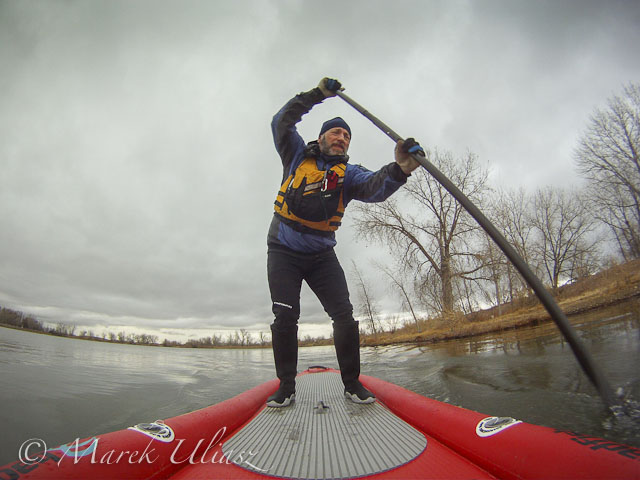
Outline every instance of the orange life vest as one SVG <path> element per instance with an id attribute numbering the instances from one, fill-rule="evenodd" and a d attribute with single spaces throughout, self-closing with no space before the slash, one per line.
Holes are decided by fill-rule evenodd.
<path id="1" fill-rule="evenodd" d="M 343 200 L 343 186 L 346 168 L 346 164 L 338 163 L 326 170 L 318 170 L 316 158 L 309 157 L 303 160 L 296 170 L 283 183 L 278 193 L 274 206 L 275 212 L 294 228 L 298 225 L 318 231 L 327 232 L 335 231 L 339 228 L 345 210 Z"/>

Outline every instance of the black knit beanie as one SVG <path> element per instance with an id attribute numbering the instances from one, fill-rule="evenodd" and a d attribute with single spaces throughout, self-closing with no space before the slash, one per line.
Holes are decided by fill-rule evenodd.
<path id="1" fill-rule="evenodd" d="M 348 131 L 350 137 L 351 135 L 351 131 L 349 125 L 340 117 L 336 117 L 323 123 L 322 127 L 319 134 L 319 138 L 324 133 L 329 130 L 333 128 L 339 127 L 343 128 Z"/>

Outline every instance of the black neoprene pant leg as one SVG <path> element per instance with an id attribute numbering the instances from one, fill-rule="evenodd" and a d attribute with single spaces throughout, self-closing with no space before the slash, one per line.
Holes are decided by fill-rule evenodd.
<path id="1" fill-rule="evenodd" d="M 348 288 L 344 272 L 333 249 L 328 251 L 317 254 L 302 254 L 279 248 L 270 248 L 268 254 L 267 271 L 272 303 L 272 310 L 275 317 L 274 326 L 279 329 L 285 330 L 297 325 L 300 314 L 300 293 L 303 280 L 307 282 L 322 304 L 326 312 L 335 323 L 342 324 L 349 324 L 354 322 L 353 315 L 353 308 L 350 302 Z"/>

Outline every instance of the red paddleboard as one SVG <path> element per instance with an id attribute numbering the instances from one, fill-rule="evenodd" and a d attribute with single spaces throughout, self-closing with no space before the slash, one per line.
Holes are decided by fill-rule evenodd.
<path id="1" fill-rule="evenodd" d="M 28 457 L 0 468 L 0 480 L 37 479 L 169 479 L 294 478 L 298 479 L 343 478 L 467 479 L 490 478 L 513 479 L 640 479 L 640 449 L 598 438 L 529 424 L 507 417 L 493 417 L 433 400 L 377 378 L 361 375 L 361 382 L 378 397 L 374 404 L 357 405 L 344 398 L 339 372 L 331 369 L 313 368 L 297 376 L 296 401 L 289 407 L 277 409 L 264 407 L 267 397 L 277 389 L 278 381 L 272 380 L 216 405 L 166 420 L 140 424 L 120 431 L 78 440 L 44 452 L 28 452 Z"/>

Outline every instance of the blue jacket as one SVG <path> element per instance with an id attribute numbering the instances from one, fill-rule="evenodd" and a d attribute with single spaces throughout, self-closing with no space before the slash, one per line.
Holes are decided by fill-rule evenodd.
<path id="1" fill-rule="evenodd" d="M 281 158 L 283 166 L 283 182 L 296 170 L 305 157 L 306 144 L 296 129 L 296 125 L 313 106 L 322 102 L 326 98 L 317 87 L 308 92 L 300 93 L 288 102 L 284 106 L 273 118 L 271 125 L 275 146 Z M 347 163 L 343 187 L 343 200 L 345 208 L 352 199 L 366 202 L 380 202 L 385 200 L 405 183 L 408 178 L 396 163 L 392 162 L 375 173 L 361 166 Z M 302 231 L 287 224 L 278 216 L 274 214 L 269 231 L 268 238 L 268 246 L 283 246 L 301 253 L 314 253 L 328 250 L 336 245 L 335 232 L 316 232 Z M 317 165 L 320 170 L 325 170 L 338 161 L 348 162 L 348 156 L 330 157 L 320 155 L 317 159 Z"/>

